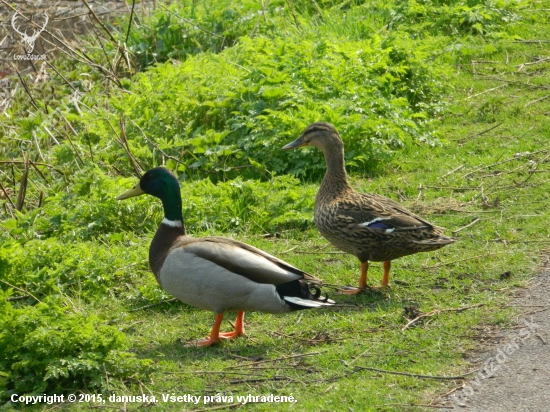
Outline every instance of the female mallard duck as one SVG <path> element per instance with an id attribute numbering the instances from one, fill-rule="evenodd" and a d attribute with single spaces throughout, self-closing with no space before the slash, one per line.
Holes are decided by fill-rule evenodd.
<path id="1" fill-rule="evenodd" d="M 149 251 L 149 264 L 160 286 L 171 295 L 190 305 L 215 312 L 215 322 L 209 337 L 189 343 L 198 346 L 209 346 L 223 339 L 231 339 L 244 334 L 244 311 L 253 310 L 271 313 L 278 313 L 333 305 L 335 301 L 320 297 L 320 289 L 306 281 L 319 282 L 314 277 L 269 254 L 247 244 L 223 237 L 194 238 L 186 235 L 182 214 L 182 201 L 178 182 L 173 173 L 161 166 L 147 171 L 134 187 L 116 198 L 120 200 L 147 193 L 161 199 L 164 211 L 164 217 L 152 241 Z M 238 311 L 234 332 L 219 333 L 225 311 Z"/>
<path id="2" fill-rule="evenodd" d="M 327 166 L 327 170 L 317 195 L 314 210 L 314 221 L 321 234 L 334 246 L 357 257 L 361 263 L 361 273 L 358 289 L 345 289 L 341 291 L 348 294 L 358 294 L 367 287 L 367 277 L 368 261 L 383 261 L 384 273 L 381 287 L 389 287 L 389 276 L 391 260 L 419 252 L 435 250 L 455 241 L 444 235 L 441 229 L 421 218 L 397 203 L 380 195 L 356 193 L 348 184 L 344 163 L 344 152 L 343 143 L 337 131 L 330 123 L 318 122 L 308 126 L 299 138 L 283 147 L 286 150 L 308 145 L 317 146 L 324 154 Z"/>

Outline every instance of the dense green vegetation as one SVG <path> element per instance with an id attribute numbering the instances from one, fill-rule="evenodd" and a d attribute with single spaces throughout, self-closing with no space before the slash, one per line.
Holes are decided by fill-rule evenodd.
<path id="1" fill-rule="evenodd" d="M 162 6 L 150 15 L 138 14 L 127 36 L 128 19 L 109 26 L 118 46 L 108 37 L 91 37 L 80 45 L 87 53 L 77 61 L 60 57 L 45 68 L 51 79 L 19 88 L 0 121 L 0 402 L 7 402 L 11 394 L 93 393 L 128 395 L 146 394 L 243 395 L 294 395 L 297 410 L 338 410 L 344 398 L 354 410 L 396 410 L 429 403 L 461 381 L 438 381 L 370 372 L 365 367 L 427 375 L 459 375 L 468 369 L 464 357 L 481 323 L 501 325 L 510 319 L 505 292 L 524 283 L 537 270 L 538 256 L 548 240 L 548 112 L 548 14 L 543 3 L 480 0 L 458 1 L 305 1 L 237 2 L 208 0 Z M 162 164 L 177 172 L 182 186 L 184 214 L 189 231 L 196 236 L 211 234 L 231 236 L 258 246 L 325 280 L 328 285 L 356 284 L 360 266 L 353 256 L 335 254 L 312 225 L 314 197 L 325 168 L 318 150 L 280 151 L 309 123 L 320 120 L 332 122 L 345 140 L 347 165 L 355 188 L 386 195 L 452 232 L 459 242 L 445 249 L 395 260 L 391 291 L 367 293 L 356 297 L 336 296 L 329 286 L 329 294 L 344 305 L 338 309 L 279 316 L 247 313 L 247 337 L 205 350 L 185 348 L 181 343 L 207 334 L 213 315 L 176 302 L 153 305 L 169 298 L 157 285 L 147 266 L 147 247 L 162 215 L 159 201 L 144 197 L 117 203 L 114 197 L 134 184 L 140 172 Z M 439 313 L 402 332 L 409 319 L 431 310 L 466 309 Z M 214 406 L 163 402 L 164 409 L 193 410 Z M 380 265 L 372 264 L 370 284 L 379 281 Z M 252 410 L 268 410 L 272 404 L 248 405 Z"/>

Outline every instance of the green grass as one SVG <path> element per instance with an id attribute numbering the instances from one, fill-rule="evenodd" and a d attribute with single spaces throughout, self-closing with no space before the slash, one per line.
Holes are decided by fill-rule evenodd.
<path id="1" fill-rule="evenodd" d="M 318 109 L 321 85 L 312 90 L 306 112 L 276 105 L 265 117 L 250 113 L 239 133 L 251 137 L 267 119 L 285 118 L 284 128 L 265 132 L 267 160 L 245 141 L 235 156 L 214 154 L 193 170 L 168 158 L 161 150 L 179 160 L 182 155 L 198 157 L 241 112 L 211 113 L 201 100 L 187 106 L 207 120 L 220 116 L 204 130 L 176 120 L 176 104 L 190 97 L 171 92 L 139 95 L 138 91 L 152 75 L 167 83 L 187 72 L 192 79 L 200 59 L 215 65 L 235 51 L 209 48 L 189 53 L 171 68 L 163 65 L 124 81 L 132 94 L 97 83 L 83 99 L 92 109 L 80 114 L 63 98 L 55 103 L 80 132 L 72 139 L 84 161 L 81 165 L 66 137 L 70 131 L 55 111 L 34 111 L 29 120 L 17 115 L 28 108 L 24 93 L 17 95 L 10 119 L 1 119 L 1 137 L 10 143 L 0 150 L 5 159 L 24 160 L 23 149 L 35 162 L 41 162 L 32 133 L 36 134 L 44 157 L 43 178 L 31 168 L 25 207 L 17 213 L 2 196 L 0 266 L 2 283 L 0 351 L 0 386 L 10 395 L 16 374 L 35 370 L 34 380 L 17 382 L 25 393 L 96 393 L 124 395 L 155 394 L 162 410 L 205 410 L 218 404 L 162 402 L 162 394 L 230 396 L 263 395 L 293 396 L 297 401 L 292 410 L 317 411 L 341 410 L 388 411 L 420 410 L 463 381 L 441 381 L 376 372 L 365 367 L 418 375 L 455 376 L 470 371 L 465 355 L 474 347 L 477 331 L 486 325 L 506 326 L 514 319 L 507 297 L 517 287 L 525 287 L 538 270 L 539 258 L 550 242 L 548 200 L 549 195 L 548 86 L 550 62 L 538 61 L 550 55 L 549 44 L 525 41 L 547 38 L 548 13 L 524 2 L 515 25 L 500 25 L 497 17 L 508 18 L 508 11 L 497 13 L 493 3 L 406 3 L 397 15 L 378 14 L 385 25 L 390 17 L 398 40 L 406 33 L 423 33 L 416 45 L 434 48 L 431 53 L 409 52 L 408 56 L 424 75 L 437 76 L 438 92 L 422 102 L 430 105 L 428 123 L 416 123 L 392 146 L 381 133 L 374 162 L 359 162 L 359 149 L 349 157 L 352 184 L 358 191 L 382 193 L 452 233 L 458 242 L 437 251 L 409 256 L 392 262 L 392 290 L 350 297 L 335 294 L 334 285 L 356 285 L 359 275 L 359 261 L 330 247 L 312 225 L 312 210 L 322 164 L 322 153 L 312 148 L 295 155 L 277 150 L 297 135 L 308 121 L 326 119 L 327 108 Z M 253 244 L 325 280 L 328 294 L 343 307 L 281 315 L 247 313 L 245 337 L 207 349 L 185 348 L 182 343 L 208 335 L 214 315 L 175 302 L 142 308 L 169 298 L 157 285 L 146 264 L 147 247 L 162 214 L 158 200 L 147 197 L 118 202 L 113 198 L 136 182 L 128 157 L 102 116 L 118 128 L 120 107 L 159 147 L 149 144 L 130 120 L 125 121 L 133 155 L 145 168 L 166 161 L 180 172 L 185 218 L 193 235 L 222 234 Z M 358 24 L 363 5 L 346 8 L 322 2 L 322 12 L 295 5 L 302 36 L 342 36 L 348 26 L 359 40 L 368 30 Z M 369 129 L 356 128 L 347 111 L 335 111 L 327 119 L 337 124 L 350 148 Z M 16 201 L 23 168 L 20 163 L 1 169 L 7 193 Z M 390 92 L 385 113 L 402 113 L 404 118 L 386 123 L 390 131 L 410 123 L 415 106 L 392 106 L 396 95 Z M 300 33 L 290 13 L 287 21 L 271 23 L 261 35 Z M 147 101 L 164 101 L 167 120 L 163 123 L 148 120 Z M 255 159 L 256 180 L 236 176 L 243 159 Z M 60 353 L 44 343 L 50 336 L 76 336 Z M 461 20 L 461 15 L 483 5 L 488 11 L 481 20 Z M 281 171 L 300 165 L 295 177 L 275 173 L 274 158 L 281 159 Z M 403 331 L 412 315 L 442 310 Z M 441 33 L 431 22 L 436 11 L 453 33 Z M 372 263 L 369 272 L 371 285 L 381 280 L 381 264 Z M 231 168 L 208 177 L 208 166 L 225 162 Z M 86 410 L 98 404 L 81 403 L 62 406 L 68 410 Z M 273 404 L 254 403 L 245 408 L 256 411 L 272 410 Z M 42 126 L 56 130 L 59 146 L 48 137 Z M 234 43 L 243 48 L 264 40 L 253 39 Z M 251 103 L 261 100 L 251 89 L 246 89 Z M 245 69 L 238 81 L 251 88 Z M 234 314 L 227 314 L 223 329 L 229 329 Z M 144 406 L 140 403 L 127 403 L 129 411 Z M 326 95 L 333 99 L 340 84 Z M 25 409 L 47 410 L 44 404 Z M 8 302 L 6 297 L 27 296 Z"/>

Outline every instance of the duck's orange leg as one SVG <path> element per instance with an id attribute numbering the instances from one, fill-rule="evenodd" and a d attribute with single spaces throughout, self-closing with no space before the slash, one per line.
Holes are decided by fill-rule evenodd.
<path id="1" fill-rule="evenodd" d="M 219 334 L 219 330 L 225 313 L 215 314 L 215 320 L 209 337 L 202 339 L 194 341 L 189 342 L 184 346 L 189 347 L 207 347 L 215 344 L 220 341 Z"/>
<path id="2" fill-rule="evenodd" d="M 219 338 L 224 339 L 233 339 L 239 336 L 244 335 L 244 311 L 238 311 L 235 323 L 234 332 L 227 332 L 219 333 Z"/>
<path id="3" fill-rule="evenodd" d="M 383 263 L 384 273 L 381 285 L 383 287 L 390 287 L 389 280 L 390 271 L 391 267 L 391 261 L 384 261 Z"/>
<path id="4" fill-rule="evenodd" d="M 377 289 L 375 290 L 391 288 L 390 287 L 389 280 L 390 271 L 391 267 L 391 261 L 384 261 L 383 264 L 383 268 L 384 272 L 381 284 L 380 286 L 373 287 L 369 287 L 372 289 Z"/>
<path id="5" fill-rule="evenodd" d="M 343 288 L 338 291 L 345 294 L 353 295 L 358 294 L 364 291 L 367 287 L 367 277 L 368 265 L 369 267 L 368 261 L 366 262 L 362 262 L 361 265 L 361 274 L 358 288 Z"/>

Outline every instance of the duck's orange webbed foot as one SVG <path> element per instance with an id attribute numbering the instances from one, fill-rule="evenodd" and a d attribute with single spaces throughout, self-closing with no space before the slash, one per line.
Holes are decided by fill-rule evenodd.
<path id="1" fill-rule="evenodd" d="M 222 332 L 218 334 L 219 338 L 222 339 L 226 339 L 230 340 L 242 335 L 244 335 L 244 311 L 240 311 L 237 313 L 237 317 L 235 322 L 234 331 L 232 332 Z"/>
<path id="2" fill-rule="evenodd" d="M 238 311 L 235 326 L 235 330 L 232 332 L 219 332 L 220 327 L 223 319 L 224 314 L 223 313 L 215 315 L 215 319 L 213 327 L 209 337 L 198 340 L 192 341 L 185 344 L 185 347 L 206 347 L 214 345 L 218 343 L 223 339 L 227 339 L 228 340 L 233 339 L 239 336 L 244 335 L 244 311 Z"/>
<path id="3" fill-rule="evenodd" d="M 361 293 L 365 291 L 366 288 L 357 287 L 357 288 L 349 286 L 346 286 L 339 289 L 338 288 L 338 292 L 343 294 L 350 295 L 356 295 Z"/>
<path id="4" fill-rule="evenodd" d="M 211 337 L 206 337 L 208 338 L 205 338 L 188 342 L 183 346 L 186 347 L 208 347 L 217 344 L 220 340 L 216 338 L 212 339 Z"/>

